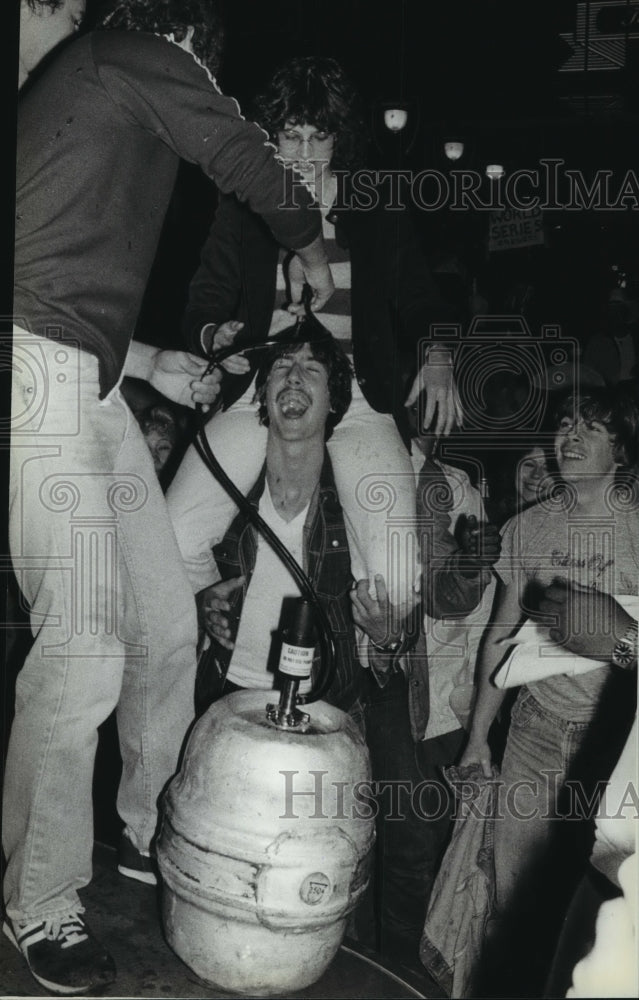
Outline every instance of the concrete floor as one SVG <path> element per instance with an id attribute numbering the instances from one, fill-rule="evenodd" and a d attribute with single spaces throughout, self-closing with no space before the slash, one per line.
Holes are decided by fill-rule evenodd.
<path id="1" fill-rule="evenodd" d="M 88 922 L 96 935 L 112 952 L 118 971 L 118 980 L 104 995 L 110 997 L 143 998 L 221 998 L 229 996 L 202 981 L 181 962 L 164 941 L 159 918 L 157 889 L 124 878 L 117 873 L 115 849 L 98 844 L 95 851 L 93 881 L 82 896 Z M 350 942 L 345 942 L 328 970 L 316 984 L 293 995 L 301 999 L 316 1000 L 320 998 L 388 1000 L 413 997 L 443 997 L 442 993 L 424 977 L 405 969 L 390 970 L 376 963 L 374 954 Z M 0 935 L 0 996 L 5 997 L 48 996 L 30 975 L 22 958 L 4 935 Z"/>

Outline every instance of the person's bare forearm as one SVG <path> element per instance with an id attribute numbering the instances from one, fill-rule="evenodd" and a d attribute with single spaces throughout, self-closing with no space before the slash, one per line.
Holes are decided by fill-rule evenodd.
<path id="1" fill-rule="evenodd" d="M 491 627 L 486 637 L 483 651 L 479 661 L 477 673 L 477 695 L 470 727 L 469 742 L 482 742 L 486 741 L 491 726 L 504 699 L 506 691 L 495 687 L 491 680 L 492 675 L 504 656 L 505 652 L 504 646 L 493 646 L 498 638 L 504 638 L 509 634 L 510 630 L 505 631 Z"/>
<path id="2" fill-rule="evenodd" d="M 510 637 L 522 618 L 517 587 L 513 585 L 505 587 L 499 584 L 490 624 L 485 635 L 478 662 L 477 673 L 477 694 L 470 725 L 468 742 L 462 758 L 462 763 L 481 762 L 487 777 L 490 772 L 490 756 L 488 748 L 488 736 L 490 728 L 505 697 L 506 691 L 496 688 L 492 682 L 493 673 L 503 660 L 508 651 L 508 644 L 501 641 Z"/>
<path id="3" fill-rule="evenodd" d="M 300 260 L 305 271 L 325 266 L 328 262 L 326 249 L 322 235 L 320 234 L 308 245 L 295 251 Z"/>
<path id="4" fill-rule="evenodd" d="M 492 753 L 488 738 L 490 729 L 505 696 L 505 691 L 496 688 L 491 681 L 492 674 L 503 654 L 503 646 L 499 658 L 496 652 L 499 647 L 493 646 L 501 629 L 491 627 L 486 637 L 484 647 L 478 666 L 477 692 L 469 729 L 468 739 L 459 763 L 463 767 L 481 765 L 484 776 L 489 779 L 493 774 Z"/>
<path id="5" fill-rule="evenodd" d="M 132 340 L 129 346 L 124 367 L 124 374 L 127 376 L 140 379 L 149 382 L 151 377 L 157 355 L 160 353 L 160 349 L 138 341 Z"/>
<path id="6" fill-rule="evenodd" d="M 289 269 L 289 277 L 291 297 L 292 301 L 289 309 L 293 314 L 302 315 L 306 307 L 302 301 L 303 283 L 308 284 L 312 294 L 310 304 L 311 310 L 316 311 L 321 310 L 326 304 L 335 290 L 334 284 L 322 235 L 321 234 L 303 248 L 296 250 L 297 260 L 303 273 L 303 282 L 299 275 L 294 277 L 294 258 Z"/>

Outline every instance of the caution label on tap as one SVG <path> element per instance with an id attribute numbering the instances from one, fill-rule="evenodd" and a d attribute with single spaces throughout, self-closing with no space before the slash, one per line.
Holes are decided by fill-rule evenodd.
<path id="1" fill-rule="evenodd" d="M 279 667 L 280 671 L 290 676 L 302 678 L 306 678 L 310 676 L 312 667 L 314 651 L 313 648 L 297 646 L 284 642 L 282 645 Z"/>

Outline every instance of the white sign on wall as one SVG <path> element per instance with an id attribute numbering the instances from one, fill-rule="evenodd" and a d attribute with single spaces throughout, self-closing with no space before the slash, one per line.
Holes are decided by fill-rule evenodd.
<path id="1" fill-rule="evenodd" d="M 507 209 L 491 212 L 489 222 L 489 235 L 488 248 L 490 252 L 536 245 L 544 244 L 543 221 L 542 209 L 536 208 L 525 210 Z"/>

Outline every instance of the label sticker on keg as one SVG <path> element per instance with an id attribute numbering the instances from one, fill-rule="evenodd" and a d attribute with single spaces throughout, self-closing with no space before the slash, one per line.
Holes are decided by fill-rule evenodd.
<path id="1" fill-rule="evenodd" d="M 310 905 L 315 905 L 323 902 L 330 895 L 331 885 L 329 878 L 323 873 L 319 872 L 315 872 L 307 876 L 302 883 L 300 890 L 300 896 L 303 901 Z"/>
<path id="2" fill-rule="evenodd" d="M 313 661 L 314 649 L 312 648 L 298 646 L 283 642 L 280 656 L 279 669 L 290 676 L 305 678 L 310 676 Z"/>

